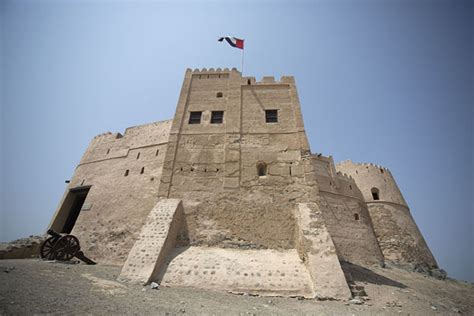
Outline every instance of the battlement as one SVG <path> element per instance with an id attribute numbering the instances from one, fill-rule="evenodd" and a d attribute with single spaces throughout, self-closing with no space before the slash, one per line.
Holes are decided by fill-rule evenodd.
<path id="1" fill-rule="evenodd" d="M 383 166 L 372 163 L 355 163 L 350 160 L 346 160 L 336 164 L 336 166 L 345 166 L 350 165 L 355 167 L 359 166 L 360 167 L 364 167 L 367 169 L 377 169 L 378 171 L 382 171 L 390 173 L 390 169 Z"/>
<path id="2" fill-rule="evenodd" d="M 202 68 L 200 69 L 196 68 L 193 70 L 189 68 L 185 72 L 190 73 L 194 77 L 198 76 L 198 79 L 205 79 L 226 78 L 233 72 L 240 75 L 242 79 L 246 80 L 250 80 L 251 85 L 276 84 L 295 84 L 295 80 L 293 76 L 281 76 L 279 80 L 276 80 L 274 76 L 263 76 L 261 80 L 257 81 L 255 77 L 249 76 L 242 77 L 242 73 L 235 67 L 230 69 L 228 68 Z"/>
<path id="3" fill-rule="evenodd" d="M 349 181 L 355 183 L 355 181 L 353 177 L 352 176 L 345 173 L 343 173 L 339 171 L 338 170 L 336 174 L 338 178 L 344 180 Z"/>
<path id="4" fill-rule="evenodd" d="M 250 80 L 250 84 L 253 85 L 258 85 L 279 84 L 295 84 L 295 81 L 293 76 L 282 76 L 281 75 L 280 80 L 275 80 L 275 76 L 265 76 L 259 81 L 257 81 L 255 77 L 241 77 L 246 80 Z"/>
<path id="5" fill-rule="evenodd" d="M 127 128 L 123 134 L 119 133 L 106 132 L 95 136 L 92 140 L 88 148 L 82 158 L 80 164 L 88 163 L 127 156 L 129 151 L 137 148 L 155 146 L 166 144 L 168 141 L 172 120 L 166 120 L 164 121 L 159 121 Z"/>
<path id="6" fill-rule="evenodd" d="M 224 73 L 230 73 L 232 70 L 240 73 L 235 67 L 230 69 L 228 68 L 212 68 L 206 69 L 208 68 L 202 68 L 200 69 L 196 68 L 193 70 L 189 68 L 185 71 L 187 72 L 191 72 L 193 74 L 197 74 Z"/>
<path id="7" fill-rule="evenodd" d="M 160 121 L 156 121 L 151 123 L 139 125 L 128 127 L 125 130 L 123 134 L 119 132 L 115 132 L 113 133 L 109 131 L 99 134 L 93 137 L 94 140 L 107 139 L 107 140 L 118 139 L 132 135 L 135 135 L 137 131 L 143 130 L 154 127 L 155 126 L 165 124 L 171 124 L 172 120 L 164 120 Z"/>

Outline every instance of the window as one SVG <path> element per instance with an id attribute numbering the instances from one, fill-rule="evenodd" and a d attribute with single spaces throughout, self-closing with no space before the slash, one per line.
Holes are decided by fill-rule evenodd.
<path id="1" fill-rule="evenodd" d="M 128 168 L 125 172 L 124 177 L 125 175 L 125 177 L 129 175 L 129 171 Z"/>
<path id="2" fill-rule="evenodd" d="M 278 122 L 278 110 L 265 110 L 265 113 L 266 123 L 274 123 Z"/>
<path id="3" fill-rule="evenodd" d="M 359 215 L 360 214 L 356 213 L 355 212 L 354 217 L 355 220 L 359 220 Z"/>
<path id="4" fill-rule="evenodd" d="M 110 149 L 108 149 L 106 153 L 108 155 L 110 153 Z"/>
<path id="5" fill-rule="evenodd" d="M 202 111 L 196 111 L 194 112 L 190 112 L 189 123 L 190 124 L 200 124 L 201 120 Z"/>
<path id="6" fill-rule="evenodd" d="M 159 152 L 159 149 L 157 149 L 155 155 L 156 156 L 158 156 Z"/>
<path id="7" fill-rule="evenodd" d="M 141 170 L 140 174 L 143 174 L 144 173 L 145 167 L 142 167 Z"/>
<path id="8" fill-rule="evenodd" d="M 213 124 L 219 124 L 223 123 L 223 118 L 224 112 L 222 111 L 212 111 L 211 115 L 211 119 L 210 123 Z"/>
<path id="9" fill-rule="evenodd" d="M 251 85 L 251 80 L 249 78 L 247 81 L 247 85 Z"/>
<path id="10" fill-rule="evenodd" d="M 381 199 L 379 197 L 379 190 L 376 188 L 372 188 L 371 191 L 373 199 L 373 200 L 377 200 Z"/>
<path id="11" fill-rule="evenodd" d="M 140 151 L 137 155 L 136 159 L 138 160 L 140 157 Z"/>
<path id="12" fill-rule="evenodd" d="M 223 97 L 223 93 L 222 92 L 218 92 L 216 96 L 218 98 L 222 98 Z"/>
<path id="13" fill-rule="evenodd" d="M 261 177 L 266 176 L 267 172 L 267 165 L 263 162 L 258 162 L 257 165 L 257 172 L 259 177 Z"/>

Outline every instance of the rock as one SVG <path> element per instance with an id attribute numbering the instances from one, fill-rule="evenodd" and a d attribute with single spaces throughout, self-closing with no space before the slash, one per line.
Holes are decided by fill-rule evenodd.
<path id="1" fill-rule="evenodd" d="M 183 308 L 180 308 L 179 311 L 180 313 L 184 313 L 187 311 Z"/>
<path id="2" fill-rule="evenodd" d="M 433 305 L 431 305 L 431 309 L 435 311 L 437 310 L 437 307 Z"/>
<path id="3" fill-rule="evenodd" d="M 401 303 L 398 301 L 394 301 L 392 302 L 388 302 L 384 305 L 387 307 L 402 307 Z"/>
<path id="4" fill-rule="evenodd" d="M 159 289 L 159 284 L 158 284 L 155 282 L 151 282 L 150 284 L 150 288 L 153 289 Z"/>
<path id="5" fill-rule="evenodd" d="M 447 272 L 445 270 L 441 269 L 432 269 L 431 271 L 431 275 L 436 278 L 441 280 L 445 280 L 447 277 Z"/>
<path id="6" fill-rule="evenodd" d="M 461 312 L 458 308 L 452 307 L 451 310 L 453 313 L 457 313 L 460 314 Z"/>
<path id="7" fill-rule="evenodd" d="M 11 267 L 6 267 L 4 270 L 5 273 L 9 273 L 15 269 L 15 267 L 13 266 L 9 266 Z"/>
<path id="8" fill-rule="evenodd" d="M 354 298 L 348 301 L 353 304 L 359 305 L 363 304 L 363 301 L 360 299 L 358 298 Z"/>

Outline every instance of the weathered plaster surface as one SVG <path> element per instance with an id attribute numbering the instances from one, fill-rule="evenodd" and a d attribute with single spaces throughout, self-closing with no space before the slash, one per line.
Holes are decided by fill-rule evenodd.
<path id="1" fill-rule="evenodd" d="M 181 201 L 176 199 L 163 199 L 158 202 L 149 214 L 139 236 L 131 250 L 119 276 L 118 280 L 134 283 L 146 284 L 158 274 L 164 263 L 166 258 L 175 246 L 177 233 L 182 222 L 183 212 Z"/>
<path id="2" fill-rule="evenodd" d="M 108 133 L 97 136 L 91 142 L 74 174 L 50 226 L 60 231 L 68 214 L 68 198 L 71 189 L 91 187 L 72 233 L 80 238 L 84 252 L 100 263 L 124 265 L 124 274 L 143 283 L 153 265 L 153 277 L 168 284 L 227 289 L 234 291 L 265 293 L 271 295 L 310 295 L 322 298 L 347 298 L 349 294 L 338 259 L 364 265 L 380 264 L 385 259 L 403 263 L 421 263 L 434 267 L 436 263 L 411 216 L 407 205 L 391 174 L 387 169 L 371 165 L 358 165 L 346 162 L 336 166 L 332 158 L 311 154 L 304 127 L 295 80 L 288 76 L 279 79 L 264 77 L 260 82 L 251 77 L 243 77 L 234 69 L 186 70 L 174 119 L 128 128 L 124 135 Z M 252 259 L 267 256 L 278 266 L 290 261 L 295 267 L 299 265 L 293 255 L 297 248 L 307 271 L 294 277 L 305 279 L 298 288 L 291 288 L 290 273 L 278 283 L 263 280 L 263 272 L 269 273 Z M 182 200 L 182 218 L 176 222 L 155 218 L 155 207 L 167 199 Z M 166 248 L 150 246 L 143 240 L 159 238 L 154 228 L 162 225 L 168 227 Z M 148 247 L 153 255 L 151 261 L 142 260 L 148 269 L 142 276 L 131 273 L 142 263 L 141 252 L 148 253 Z M 208 270 L 207 265 L 226 267 L 223 261 L 233 260 L 237 253 L 243 256 L 235 262 L 235 270 Z M 170 245 L 178 247 L 167 269 L 162 267 L 163 254 L 168 253 Z M 266 123 L 264 110 L 278 110 L 278 122 Z M 223 123 L 211 124 L 212 111 L 224 111 Z M 246 266 L 251 267 L 244 282 L 238 282 L 234 276 Z M 202 112 L 200 124 L 189 124 L 191 112 Z M 380 201 L 371 201 L 371 189 L 375 185 L 380 191 Z M 265 166 L 265 175 L 258 175 L 258 166 Z M 199 260 L 198 268 L 190 269 L 193 260 Z M 182 266 L 176 265 L 181 259 L 187 262 Z M 193 277 L 184 277 L 189 270 Z"/>

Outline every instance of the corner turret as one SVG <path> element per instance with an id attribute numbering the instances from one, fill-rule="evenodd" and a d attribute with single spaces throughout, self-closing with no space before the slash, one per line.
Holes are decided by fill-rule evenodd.
<path id="1" fill-rule="evenodd" d="M 389 169 L 373 164 L 357 163 L 347 160 L 336 165 L 336 170 L 351 176 L 355 181 L 362 193 L 369 210 L 377 239 L 380 247 L 386 260 L 401 264 L 412 264 L 416 266 L 421 265 L 428 268 L 437 268 L 437 264 L 433 256 L 415 222 L 411 215 L 409 208 L 398 186 Z"/>

